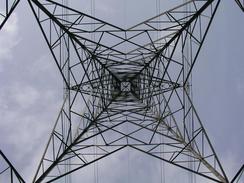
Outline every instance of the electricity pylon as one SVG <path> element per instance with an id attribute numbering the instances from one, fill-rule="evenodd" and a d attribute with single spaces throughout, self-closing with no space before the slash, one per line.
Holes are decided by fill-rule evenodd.
<path id="1" fill-rule="evenodd" d="M 189 77 L 209 27 L 220 1 L 190 1 L 160 15 L 160 21 L 155 17 L 127 29 L 123 29 L 75 10 L 53 1 L 38 1 L 32 0 L 30 4 L 44 36 L 53 55 L 69 91 L 68 97 L 66 101 L 69 105 L 69 111 L 61 110 L 59 117 L 53 131 L 34 180 L 36 182 L 57 180 L 70 173 L 86 166 L 126 147 L 135 149 L 218 182 L 229 182 L 204 129 L 187 92 Z M 60 65 L 60 47 L 64 42 L 70 54 L 65 58 L 66 62 Z M 191 57 L 188 61 L 183 51 L 188 40 L 191 44 L 190 53 Z M 195 7 L 186 17 L 182 8 L 190 4 Z M 66 165 L 62 162 L 67 159 L 71 160 L 69 172 L 60 172 Z M 192 157 L 196 170 L 188 169 L 188 157 Z M 70 10 L 65 21 L 60 15 L 64 8 Z M 190 115 L 192 119 L 191 130 L 187 128 L 186 120 Z M 63 68 L 68 65 L 69 76 L 65 76 Z M 63 126 L 69 126 L 67 135 L 63 135 Z M 162 135 L 165 139 L 165 143 L 160 143 L 158 137 Z M 95 41 L 89 39 L 91 33 L 95 34 Z M 155 29 L 158 23 L 162 24 L 161 30 Z M 160 38 L 155 40 L 156 32 L 160 32 Z M 164 152 L 159 153 L 159 148 L 164 145 Z M 95 157 L 93 152 L 94 145 L 97 149 Z M 97 137 L 98 141 L 95 145 L 93 138 Z M 87 111 L 82 111 L 84 104 Z M 91 30 L 91 24 L 96 25 Z M 125 131 L 128 125 L 129 130 Z"/>
<path id="2" fill-rule="evenodd" d="M 203 177 L 214 182 L 230 183 L 210 141 L 193 104 L 189 89 L 192 85 L 189 81 L 191 73 L 220 2 L 220 0 L 204 0 L 198 1 L 190 0 L 176 7 L 129 28 L 122 28 L 111 24 L 51 0 L 28 0 L 38 24 L 56 63 L 66 86 L 67 94 L 33 180 L 35 183 L 59 181 L 63 180 L 66 176 L 125 148 L 131 148 Z M 190 5 L 191 9 L 186 12 L 186 7 Z M 194 165 L 189 169 L 189 162 Z M 164 141 L 159 140 L 163 135 Z M 64 10 L 69 13 L 64 14 Z"/>

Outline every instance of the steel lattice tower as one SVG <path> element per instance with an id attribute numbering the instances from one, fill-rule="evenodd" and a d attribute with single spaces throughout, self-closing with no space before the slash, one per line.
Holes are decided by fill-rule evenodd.
<path id="1" fill-rule="evenodd" d="M 220 2 L 220 0 L 190 0 L 180 4 L 176 7 L 129 28 L 121 28 L 71 8 L 57 1 L 47 0 L 28 0 L 38 24 L 60 72 L 65 84 L 65 99 L 52 132 L 33 181 L 34 183 L 60 181 L 66 176 L 125 148 L 132 148 L 148 155 L 206 178 L 214 182 L 227 183 L 236 181 L 243 171 L 243 166 L 232 181 L 228 179 L 209 139 L 201 121 L 192 102 L 190 91 L 191 83 L 189 82 L 191 73 Z M 5 10 L 1 15 L 0 29 L 2 27 L 19 2 L 20 1 L 5 1 Z M 12 165 L 1 151 L 1 155 L 12 173 L 10 177 L 16 177 L 14 182 L 24 182 Z M 243 2 L 236 0 L 239 6 L 243 9 Z M 159 140 L 163 135 L 164 141 Z M 191 6 L 190 10 L 185 7 Z"/>

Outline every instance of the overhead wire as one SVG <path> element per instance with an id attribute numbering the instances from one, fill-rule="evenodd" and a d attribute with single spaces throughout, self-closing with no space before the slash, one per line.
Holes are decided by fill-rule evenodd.
<path id="1" fill-rule="evenodd" d="M 157 17 L 158 15 L 157 21 L 157 30 L 160 30 L 161 26 L 160 21 L 160 16 L 158 16 L 161 13 L 161 0 L 156 0 L 156 15 Z M 161 160 L 160 163 L 160 183 L 166 183 L 165 170 L 165 162 Z M 161 158 L 164 159 L 164 153 L 165 149 L 164 144 L 164 137 L 165 136 L 161 135 L 159 137 L 160 144 L 161 144 L 159 149 Z M 161 107 L 163 108 L 166 107 L 161 105 L 166 105 L 163 102 L 161 102 L 161 98 L 159 98 L 160 103 L 159 108 L 159 113 L 161 113 Z M 159 40 L 161 35 L 160 36 L 160 31 L 157 31 L 156 40 Z M 160 42 L 156 42 L 156 47 L 160 47 Z M 160 127 L 161 133 L 163 133 L 163 127 Z"/>
<path id="2" fill-rule="evenodd" d="M 94 174 L 93 172 L 94 179 L 94 183 L 99 183 L 99 168 L 98 161 L 96 161 L 93 164 Z M 98 157 L 97 154 L 98 154 L 98 150 L 97 148 L 98 144 L 98 140 L 96 135 L 93 139 L 93 145 L 94 143 L 93 150 L 93 157 L 95 161 Z M 95 11 L 96 13 L 95 0 L 90 0 L 90 12 L 92 17 L 94 17 L 96 16 Z M 94 43 L 95 41 L 95 33 L 93 32 L 95 29 L 95 24 L 94 19 L 91 19 L 91 39 Z M 90 69 L 92 79 L 95 79 L 95 75 L 93 74 L 96 72 L 93 72 L 94 68 L 94 62 L 92 62 L 91 65 L 91 71 Z M 93 128 L 93 134 L 95 134 L 97 133 L 97 129 L 95 128 Z M 96 97 L 92 96 L 93 97 L 92 101 L 93 103 L 95 102 L 95 98 Z M 93 46 L 95 45 L 91 45 L 91 47 Z"/>
<path id="3" fill-rule="evenodd" d="M 131 168 L 130 165 L 131 167 L 130 158 L 130 150 L 131 149 L 127 148 L 127 183 L 130 183 L 130 172 Z M 126 30 L 127 26 L 127 0 L 124 0 L 123 3 L 123 24 L 125 25 L 123 25 Z M 128 135 L 129 131 L 128 123 L 126 123 L 126 132 Z M 124 59 L 124 62 L 127 62 L 127 56 L 125 53 Z M 127 46 L 126 45 L 124 49 L 126 54 L 127 50 Z M 127 121 L 128 120 L 128 116 L 126 114 L 126 118 L 125 120 Z M 125 32 L 125 39 L 127 39 L 127 35 Z M 128 142 L 128 136 L 127 138 L 127 144 Z"/>
<path id="4" fill-rule="evenodd" d="M 189 72 L 189 68 L 192 63 L 191 54 L 191 39 L 188 35 L 187 40 L 187 41 L 185 45 L 184 52 L 185 64 L 184 62 L 186 72 Z M 194 126 L 194 121 L 193 110 L 191 114 L 187 119 L 187 128 L 191 139 L 194 135 L 194 129 L 193 124 Z M 191 100 L 193 100 L 192 81 L 192 74 L 191 74 L 188 81 L 187 88 L 187 92 L 190 97 L 191 95 Z M 191 156 L 191 152 L 189 152 L 188 163 L 188 168 L 192 170 L 196 169 L 195 168 L 195 165 L 192 157 Z M 196 181 L 196 175 L 193 173 L 189 171 L 188 172 L 188 179 L 189 183 L 195 183 Z M 187 17 L 189 16 L 189 12 L 191 12 L 191 4 L 186 4 L 188 5 L 184 6 L 185 10 L 185 17 Z M 189 100 L 187 104 L 186 102 L 186 108 L 190 108 L 191 103 L 190 105 Z M 192 148 L 194 148 L 194 140 L 192 143 Z M 183 0 L 183 3 L 186 3 L 187 1 L 188 0 Z"/>
<path id="5" fill-rule="evenodd" d="M 66 44 L 65 41 L 68 41 L 68 38 L 65 34 L 64 36 L 61 40 L 60 38 L 61 44 L 61 57 L 60 61 L 63 66 L 64 64 L 68 58 L 67 48 L 66 47 L 70 44 Z M 67 141 L 71 141 L 71 139 L 68 133 L 68 132 L 70 128 L 69 123 L 66 118 L 62 118 L 63 128 L 64 128 L 63 133 L 63 138 L 69 140 Z M 68 0 L 62 0 L 62 3 L 64 6 L 61 11 L 62 11 L 62 19 L 64 22 L 68 20 L 68 9 L 64 7 L 68 7 L 69 3 L 68 4 Z M 65 82 L 63 82 L 63 100 L 64 100 L 68 97 L 69 93 Z M 65 173 L 70 172 L 71 168 L 71 160 L 69 159 L 65 161 L 66 164 L 64 168 Z M 69 81 L 69 64 L 66 64 L 65 66 L 64 73 L 67 80 Z M 67 174 L 64 179 L 65 183 L 72 183 L 71 174 Z M 64 109 L 68 111 L 69 109 L 69 102 L 67 99 L 67 103 L 64 107 Z M 64 147 L 65 149 L 65 146 Z"/>

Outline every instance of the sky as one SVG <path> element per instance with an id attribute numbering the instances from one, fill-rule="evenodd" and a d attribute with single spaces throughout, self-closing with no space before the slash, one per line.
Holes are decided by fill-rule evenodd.
<path id="1" fill-rule="evenodd" d="M 31 181 L 55 120 L 62 103 L 62 91 L 63 85 L 61 77 L 52 57 L 42 36 L 39 28 L 26 1 L 22 1 L 0 33 L 0 135 L 0 149 L 4 152 L 27 182 Z M 243 60 L 244 52 L 244 39 L 243 35 L 244 29 L 243 19 L 244 15 L 234 1 L 228 0 L 221 3 L 193 71 L 193 100 L 199 115 L 223 166 L 228 176 L 232 178 L 244 162 L 244 121 L 243 114 L 244 92 L 244 64 Z M 160 182 L 160 173 L 162 164 L 145 156 L 138 152 L 127 150 L 99 162 L 99 182 L 125 182 L 125 176 L 128 182 Z M 156 1 L 141 0 L 139 4 L 137 0 L 105 0 L 96 2 L 95 16 L 120 26 L 129 26 L 156 15 Z M 171 166 L 164 164 L 166 176 L 166 182 L 176 182 L 182 180 L 178 175 L 187 176 L 184 172 Z M 94 167 L 90 167 L 83 172 L 85 182 L 92 182 L 94 178 L 92 172 Z M 80 5 L 81 10 L 90 14 L 90 1 L 86 0 L 78 1 Z M 162 11 L 171 7 L 162 0 Z"/>

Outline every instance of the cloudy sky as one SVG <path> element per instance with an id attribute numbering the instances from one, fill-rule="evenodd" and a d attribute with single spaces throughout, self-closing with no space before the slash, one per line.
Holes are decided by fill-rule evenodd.
<path id="1" fill-rule="evenodd" d="M 27 181 L 31 180 L 35 171 L 46 143 L 62 102 L 62 89 L 63 85 L 61 77 L 42 36 L 38 26 L 26 1 L 21 1 L 17 9 L 0 33 L 0 134 L 0 147 Z M 244 39 L 243 35 L 244 29 L 244 14 L 234 2 L 234 0 L 222 1 L 193 72 L 193 87 L 194 103 L 217 153 L 229 177 L 233 177 L 244 162 L 244 120 L 243 116 L 244 92 Z M 99 164 L 100 182 L 160 182 L 161 163 L 144 157 L 142 162 L 138 155 L 143 157 L 140 153 L 128 150 L 111 157 L 110 160 Z M 156 14 L 156 1 L 140 0 L 105 0 L 96 2 L 96 16 L 120 26 L 130 26 Z M 165 165 L 167 174 L 166 179 L 176 174 L 181 174 L 179 168 L 174 172 L 172 166 Z M 80 0 L 81 10 L 90 13 L 90 0 Z M 93 181 L 93 174 L 89 174 L 92 167 L 84 172 L 86 182 Z M 162 11 L 170 7 L 161 0 Z M 135 177 L 133 171 L 139 167 L 145 167 L 135 171 L 139 176 Z M 134 164 L 128 165 L 132 159 Z M 174 182 L 182 180 L 175 178 Z M 188 176 L 183 172 L 181 176 Z"/>

